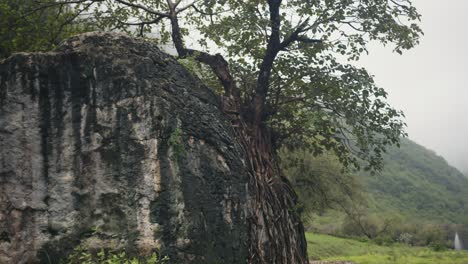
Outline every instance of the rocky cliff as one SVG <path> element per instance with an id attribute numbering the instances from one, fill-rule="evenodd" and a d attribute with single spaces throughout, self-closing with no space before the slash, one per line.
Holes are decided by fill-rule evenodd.
<path id="1" fill-rule="evenodd" d="M 120 248 L 135 254 L 149 254 L 156 247 L 171 258 L 171 263 L 245 263 L 248 252 L 248 177 L 243 150 L 235 140 L 234 131 L 220 110 L 220 103 L 215 95 L 192 76 L 171 57 L 163 53 L 153 44 L 119 34 L 89 33 L 70 38 L 53 53 L 17 54 L 0 63 L 0 263 L 55 263 L 79 244 L 89 248 Z"/>

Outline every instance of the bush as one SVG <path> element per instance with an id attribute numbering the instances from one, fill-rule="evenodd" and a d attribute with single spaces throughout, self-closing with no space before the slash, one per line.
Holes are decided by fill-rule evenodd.
<path id="1" fill-rule="evenodd" d="M 398 242 L 401 243 L 408 245 L 411 245 L 413 240 L 413 235 L 409 233 L 405 232 L 404 232 L 400 234 L 399 235 L 397 239 Z"/>
<path id="2" fill-rule="evenodd" d="M 429 245 L 432 250 L 433 248 L 433 250 L 438 252 L 443 251 L 445 251 L 449 249 L 449 248 L 446 243 L 440 242 L 434 242 Z"/>
<path id="3" fill-rule="evenodd" d="M 380 235 L 373 240 L 376 244 L 383 246 L 389 246 L 393 244 L 395 242 L 393 238 L 389 235 Z"/>
<path id="4" fill-rule="evenodd" d="M 96 253 L 92 253 L 89 249 L 79 245 L 67 259 L 64 263 L 69 264 L 167 264 L 169 260 L 168 256 L 162 257 L 156 252 L 149 256 L 145 257 L 129 257 L 125 251 L 116 252 L 108 251 L 102 249 Z"/>

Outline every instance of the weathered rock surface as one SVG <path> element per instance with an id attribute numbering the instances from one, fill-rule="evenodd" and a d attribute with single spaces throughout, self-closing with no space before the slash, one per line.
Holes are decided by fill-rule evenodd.
<path id="1" fill-rule="evenodd" d="M 52 53 L 17 54 L 0 63 L 0 263 L 55 263 L 79 244 L 92 248 L 121 248 L 136 254 L 147 254 L 157 248 L 170 257 L 172 263 L 245 263 L 248 252 L 248 229 L 246 217 L 249 193 L 247 188 L 248 176 L 242 149 L 236 142 L 233 130 L 221 112 L 219 100 L 208 88 L 204 87 L 171 57 L 162 53 L 155 45 L 119 34 L 89 33 L 71 38 Z"/>

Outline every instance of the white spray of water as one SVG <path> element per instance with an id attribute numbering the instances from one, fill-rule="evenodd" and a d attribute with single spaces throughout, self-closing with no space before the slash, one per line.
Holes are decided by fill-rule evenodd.
<path id="1" fill-rule="evenodd" d="M 461 241 L 457 232 L 455 233 L 454 244 L 455 250 L 462 250 L 463 248 Z"/>

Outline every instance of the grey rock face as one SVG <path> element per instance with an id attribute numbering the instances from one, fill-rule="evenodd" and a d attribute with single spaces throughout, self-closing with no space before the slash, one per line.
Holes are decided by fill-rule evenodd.
<path id="1" fill-rule="evenodd" d="M 208 88 L 204 87 L 171 57 L 163 53 L 153 44 L 119 34 L 89 33 L 71 38 L 52 53 L 18 54 L 0 63 L 0 263 L 55 263 L 79 244 L 92 248 L 120 248 L 138 254 L 150 254 L 156 247 L 171 258 L 171 263 L 245 263 L 248 250 L 248 230 L 246 216 L 249 193 L 247 187 L 248 177 L 243 150 L 235 139 L 234 132 L 221 112 L 219 100 Z"/>

